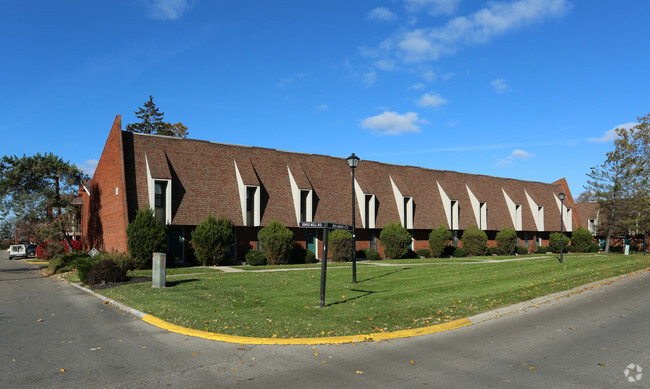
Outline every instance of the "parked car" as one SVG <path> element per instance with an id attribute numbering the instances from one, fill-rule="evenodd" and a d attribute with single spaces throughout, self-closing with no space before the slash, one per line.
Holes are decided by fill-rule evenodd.
<path id="1" fill-rule="evenodd" d="M 35 244 L 29 244 L 25 245 L 27 257 L 35 257 L 36 255 L 36 251 L 37 245 Z"/>
<path id="2" fill-rule="evenodd" d="M 21 244 L 19 245 L 11 245 L 9 248 L 9 258 L 10 260 L 16 258 L 26 258 L 27 254 L 25 245 Z"/>

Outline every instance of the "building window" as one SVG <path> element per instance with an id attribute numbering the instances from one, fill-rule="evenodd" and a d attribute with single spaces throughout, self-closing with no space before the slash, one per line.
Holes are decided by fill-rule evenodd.
<path id="1" fill-rule="evenodd" d="M 256 193 L 259 187 L 253 186 L 247 186 L 246 189 L 246 226 L 254 226 L 256 218 L 255 217 L 255 208 Z"/>
<path id="2" fill-rule="evenodd" d="M 374 194 L 364 194 L 365 204 L 365 213 L 363 216 L 364 220 L 364 224 L 366 228 L 375 228 L 376 214 L 376 203 Z"/>
<path id="3" fill-rule="evenodd" d="M 312 208 L 312 190 L 300 190 L 300 221 L 313 221 Z"/>
<path id="4" fill-rule="evenodd" d="M 589 219 L 588 222 L 588 228 L 592 235 L 596 235 L 596 220 L 594 219 Z"/>
<path id="5" fill-rule="evenodd" d="M 157 220 L 166 225 L 166 205 L 167 201 L 166 196 L 166 192 L 167 182 L 163 181 L 155 181 L 155 216 Z"/>
<path id="6" fill-rule="evenodd" d="M 482 230 L 487 230 L 487 206 L 485 202 L 480 202 L 479 205 L 479 228 Z"/>
<path id="7" fill-rule="evenodd" d="M 458 230 L 459 222 L 459 202 L 456 200 L 452 200 L 450 201 L 451 209 L 451 215 L 450 230 Z"/>
<path id="8" fill-rule="evenodd" d="M 408 196 L 404 196 L 406 197 L 403 197 L 403 216 L 404 214 L 403 226 L 408 229 L 412 229 L 413 227 L 413 198 Z"/>
<path id="9" fill-rule="evenodd" d="M 522 209 L 521 204 L 515 204 L 515 224 L 514 229 L 518 231 L 522 230 Z"/>

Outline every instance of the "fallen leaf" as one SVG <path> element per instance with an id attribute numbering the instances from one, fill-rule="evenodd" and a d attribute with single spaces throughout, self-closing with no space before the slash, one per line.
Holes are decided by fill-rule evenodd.
<path id="1" fill-rule="evenodd" d="M 537 370 L 536 367 L 531 367 L 533 366 L 529 367 L 530 370 Z"/>
<path id="2" fill-rule="evenodd" d="M 63 368 L 60 369 L 61 372 L 65 372 L 67 370 Z"/>
<path id="3" fill-rule="evenodd" d="M 607 365 L 602 363 L 598 363 L 598 365 L 602 367 L 606 367 Z"/>
<path id="4" fill-rule="evenodd" d="M 415 364 L 415 361 L 413 360 L 410 361 L 411 364 Z"/>
<path id="5" fill-rule="evenodd" d="M 363 371 L 358 370 L 357 369 L 356 374 L 363 374 Z"/>
<path id="6" fill-rule="evenodd" d="M 193 353 L 191 354 L 193 355 L 197 355 L 197 353 L 195 352 Z"/>
<path id="7" fill-rule="evenodd" d="M 37 321 L 38 322 L 43 322 L 44 320 L 39 318 Z"/>

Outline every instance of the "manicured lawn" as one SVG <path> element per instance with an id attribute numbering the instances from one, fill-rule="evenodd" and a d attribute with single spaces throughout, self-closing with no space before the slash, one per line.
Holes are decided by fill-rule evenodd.
<path id="1" fill-rule="evenodd" d="M 351 267 L 328 267 L 326 308 L 319 308 L 320 268 L 300 271 L 219 273 L 209 272 L 168 278 L 168 288 L 154 290 L 149 283 L 127 285 L 100 291 L 106 296 L 175 324 L 196 329 L 235 335 L 263 337 L 313 337 L 364 334 L 428 326 L 466 317 L 502 306 L 569 289 L 594 281 L 650 267 L 650 256 L 630 255 L 583 254 L 579 255 L 566 255 L 564 264 L 560 264 L 554 256 L 519 261 L 491 263 L 418 264 L 383 267 L 367 265 L 357 267 L 357 284 L 351 284 Z"/>

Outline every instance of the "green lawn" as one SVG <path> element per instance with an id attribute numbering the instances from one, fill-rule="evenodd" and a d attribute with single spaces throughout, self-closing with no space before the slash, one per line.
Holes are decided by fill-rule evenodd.
<path id="1" fill-rule="evenodd" d="M 329 266 L 327 276 L 326 308 L 319 308 L 320 268 L 299 271 L 222 273 L 213 272 L 167 277 L 169 288 L 153 289 L 149 283 L 127 285 L 100 291 L 103 295 L 177 325 L 214 332 L 245 336 L 290 338 L 350 335 L 399 330 L 438 324 L 551 293 L 566 290 L 594 281 L 650 267 L 650 256 L 630 255 L 565 255 L 565 264 L 559 264 L 556 257 L 551 256 L 519 261 L 491 263 L 458 263 L 406 264 L 388 267 L 366 265 L 357 267 L 357 284 L 351 284 L 351 266 Z"/>

